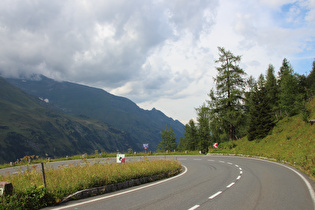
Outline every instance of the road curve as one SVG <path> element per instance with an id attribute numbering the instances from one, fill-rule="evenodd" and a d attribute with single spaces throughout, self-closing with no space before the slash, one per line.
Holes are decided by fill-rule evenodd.
<path id="1" fill-rule="evenodd" d="M 177 160 L 181 161 L 186 169 L 184 173 L 170 179 L 143 185 L 112 193 L 81 200 L 77 201 L 72 201 L 59 206 L 46 209 L 137 209 L 187 209 L 191 210 L 196 209 L 231 209 L 235 210 L 240 209 L 294 209 L 313 210 L 315 209 L 313 193 L 314 182 L 303 180 L 298 172 L 281 164 L 249 158 L 217 156 L 176 156 Z"/>

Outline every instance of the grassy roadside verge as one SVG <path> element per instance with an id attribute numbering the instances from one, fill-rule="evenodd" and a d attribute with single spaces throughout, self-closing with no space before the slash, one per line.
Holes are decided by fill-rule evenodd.
<path id="1" fill-rule="evenodd" d="M 99 153 L 95 154 L 88 154 L 76 155 L 67 157 L 49 158 L 38 158 L 40 157 L 34 155 L 30 156 L 26 156 L 21 158 L 15 162 L 11 164 L 9 163 L 2 164 L 0 165 L 0 169 L 19 166 L 35 164 L 41 163 L 56 162 L 60 161 L 77 160 L 93 159 L 102 158 L 111 158 L 116 157 L 117 153 Z M 141 157 L 154 156 L 178 155 L 200 155 L 199 151 L 189 151 L 185 152 L 180 152 L 158 153 L 154 152 L 154 153 L 150 152 L 144 153 L 146 152 L 135 153 L 137 154 L 131 153 L 122 153 L 125 154 L 127 158 L 128 157 L 141 156 Z"/>
<path id="2" fill-rule="evenodd" d="M 0 176 L 0 180 L 4 180 L 13 184 L 14 188 L 13 195 L 0 198 L 0 209 L 38 209 L 47 206 L 55 205 L 56 204 L 69 195 L 81 190 L 96 187 L 108 185 L 145 177 L 152 176 L 173 171 L 181 167 L 180 163 L 174 160 L 143 160 L 143 161 L 124 164 L 118 164 L 114 163 L 108 164 L 102 164 L 98 163 L 90 164 L 87 163 L 81 166 L 74 167 L 72 166 L 63 167 L 58 169 L 51 169 L 46 171 L 46 178 L 47 188 L 44 188 L 42 184 L 42 174 L 35 171 L 35 169 L 30 169 L 23 173 L 12 175 Z"/>
<path id="3" fill-rule="evenodd" d="M 278 122 L 270 135 L 263 139 L 252 141 L 248 141 L 246 137 L 235 141 L 220 143 L 218 150 L 211 149 L 209 153 L 220 153 L 240 155 L 240 154 L 252 156 L 265 157 L 278 162 L 283 162 L 293 166 L 302 171 L 315 180 L 315 125 L 311 125 L 303 121 L 301 116 L 288 117 Z M 315 119 L 313 112 L 312 119 Z"/>

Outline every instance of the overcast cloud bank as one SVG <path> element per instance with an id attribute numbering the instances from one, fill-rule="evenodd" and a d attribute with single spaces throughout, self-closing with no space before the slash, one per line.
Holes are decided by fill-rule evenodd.
<path id="1" fill-rule="evenodd" d="M 304 74 L 310 72 L 315 53 L 315 0 L 296 1 L 288 0 L 259 0 L 249 1 L 239 0 L 235 1 L 203 0 L 196 1 L 184 0 L 165 1 L 161 0 L 149 1 L 144 0 L 126 1 L 121 0 L 111 1 L 92 0 L 86 1 L 69 0 L 35 1 L 1 0 L 0 5 L 0 75 L 7 77 L 25 77 L 35 74 L 42 74 L 53 79 L 70 81 L 104 89 L 114 94 L 129 98 L 142 107 L 148 109 L 155 107 L 168 115 L 185 123 L 195 116 L 194 108 L 202 104 L 213 85 L 213 78 L 216 74 L 215 61 L 218 57 L 217 47 L 222 46 L 231 51 L 236 55 L 242 55 L 242 66 L 247 74 L 257 77 L 260 73 L 265 73 L 270 63 L 274 65 L 278 71 L 284 57 L 290 61 L 297 73 Z"/>

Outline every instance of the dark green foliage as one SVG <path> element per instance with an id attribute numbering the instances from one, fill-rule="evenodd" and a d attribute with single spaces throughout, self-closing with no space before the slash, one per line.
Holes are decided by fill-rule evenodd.
<path id="1" fill-rule="evenodd" d="M 41 208 L 53 205 L 56 203 L 56 199 L 54 195 L 47 191 L 45 187 L 30 186 L 24 191 L 26 192 L 16 192 L 12 195 L 1 197 L 3 196 L 0 197 L 1 207 L 4 209 L 41 209 Z"/>
<path id="2" fill-rule="evenodd" d="M 267 71 L 265 89 L 266 87 L 267 97 L 269 98 L 269 102 L 273 113 L 275 118 L 276 119 L 279 114 L 278 115 L 279 107 L 279 103 L 278 105 L 279 99 L 278 100 L 279 89 L 277 84 L 277 80 L 274 74 L 274 69 L 273 65 L 270 64 Z"/>
<path id="3" fill-rule="evenodd" d="M 315 60 L 314 60 L 312 65 L 312 69 L 310 73 L 307 77 L 306 79 L 306 83 L 308 91 L 308 93 L 310 97 L 314 97 L 315 93 Z"/>
<path id="4" fill-rule="evenodd" d="M 268 134 L 273 127 L 274 125 L 272 114 L 272 109 L 270 105 L 270 101 L 267 93 L 267 89 L 263 86 L 261 87 L 257 87 L 255 92 L 254 93 L 251 98 L 251 104 L 249 112 L 249 119 L 248 140 L 250 140 L 251 141 L 255 139 L 261 139 L 268 135 Z"/>
<path id="5" fill-rule="evenodd" d="M 177 148 L 177 150 L 181 152 L 182 151 L 188 150 L 186 149 L 187 147 L 187 139 L 182 137 L 180 137 L 179 142 Z"/>
<path id="6" fill-rule="evenodd" d="M 197 119 L 198 123 L 198 140 L 199 138 L 198 150 L 205 154 L 208 152 L 208 148 L 210 144 L 210 126 L 209 121 L 210 123 L 209 116 L 209 108 L 204 105 L 196 110 L 198 115 Z"/>
<path id="7" fill-rule="evenodd" d="M 278 81 L 274 74 L 274 67 L 270 64 L 267 71 L 266 78 L 261 74 L 257 82 L 251 75 L 245 84 L 243 77 L 245 73 L 238 65 L 241 59 L 241 56 L 234 56 L 231 52 L 219 47 L 219 52 L 220 56 L 216 63 L 221 63 L 220 67 L 217 67 L 218 73 L 217 77 L 215 78 L 216 88 L 211 90 L 209 94 L 210 99 L 208 103 L 209 115 L 208 121 L 210 124 L 210 142 L 216 142 L 220 143 L 228 140 L 241 138 L 247 135 L 249 140 L 259 139 L 263 138 L 269 134 L 277 121 L 286 116 L 292 116 L 302 112 L 303 121 L 308 122 L 311 113 L 305 107 L 306 102 L 315 95 L 315 62 L 314 60 L 312 70 L 308 76 L 295 74 L 288 60 L 284 59 L 281 67 L 278 73 Z M 196 138 L 191 138 L 191 129 L 189 125 L 186 125 L 185 134 L 185 143 L 188 149 L 192 149 L 188 145 L 195 145 Z M 201 120 L 197 126 L 197 133 L 201 135 L 200 126 Z M 198 145 L 201 145 L 200 138 L 198 138 Z M 202 113 L 197 109 L 198 114 Z"/>
<path id="8" fill-rule="evenodd" d="M 300 108 L 301 108 L 301 104 L 300 104 L 303 100 L 303 95 L 300 94 L 298 90 L 299 90 L 299 81 L 296 75 L 295 76 L 291 66 L 287 59 L 284 59 L 281 67 L 279 73 L 279 105 L 281 115 L 293 116 L 294 115 L 298 113 Z"/>
<path id="9" fill-rule="evenodd" d="M 219 47 L 219 59 L 215 62 L 222 64 L 217 68 L 218 74 L 215 79 L 216 85 L 216 90 L 211 90 L 210 95 L 209 93 L 210 99 L 209 103 L 210 113 L 211 119 L 215 119 L 210 123 L 216 123 L 217 125 L 211 129 L 211 133 L 221 133 L 228 137 L 228 140 L 232 140 L 235 139 L 239 123 L 242 121 L 244 112 L 243 113 L 244 107 L 243 103 L 245 82 L 243 77 L 246 73 L 239 67 L 239 63 L 241 59 L 241 56 L 234 56 L 231 52 Z M 212 130 L 216 128 L 220 131 Z"/>
<path id="10" fill-rule="evenodd" d="M 194 151 L 197 150 L 197 146 L 198 146 L 197 142 L 198 138 L 197 132 L 197 128 L 193 120 L 190 120 L 188 124 L 185 125 L 185 138 L 187 142 L 186 147 L 187 151 L 188 150 Z"/>
<path id="11" fill-rule="evenodd" d="M 177 146 L 176 143 L 176 139 L 175 134 L 171 126 L 170 126 L 169 130 L 166 124 L 164 131 L 163 129 L 161 135 L 161 139 L 162 139 L 158 145 L 158 151 L 173 151 L 175 150 Z"/>

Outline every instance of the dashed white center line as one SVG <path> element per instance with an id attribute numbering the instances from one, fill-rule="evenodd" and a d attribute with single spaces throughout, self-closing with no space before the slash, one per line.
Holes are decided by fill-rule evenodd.
<path id="1" fill-rule="evenodd" d="M 194 206 L 187 210 L 194 210 L 200 207 L 200 205 L 196 205 Z"/>
<path id="2" fill-rule="evenodd" d="M 213 199 L 214 198 L 222 193 L 222 191 L 218 191 L 218 192 L 209 197 L 209 199 Z"/>
<path id="3" fill-rule="evenodd" d="M 236 167 L 239 168 L 240 172 L 240 175 L 235 179 L 237 180 L 231 183 L 227 186 L 225 187 L 227 188 L 231 188 L 236 182 L 236 181 L 240 179 L 242 174 L 243 174 L 242 168 L 240 166 L 235 164 Z M 210 200 L 213 199 L 222 193 L 223 193 L 223 191 L 219 191 L 209 197 L 208 199 Z M 200 207 L 200 205 L 196 205 L 192 207 L 187 210 L 194 210 Z M 233 165 L 233 163 L 229 162 L 222 161 L 221 159 L 221 161 L 219 160 L 220 163 L 226 163 L 230 165 Z M 207 159 L 207 161 L 215 162 L 215 160 L 211 159 Z M 201 159 L 192 159 L 195 160 L 203 160 Z"/>
<path id="4" fill-rule="evenodd" d="M 236 182 L 233 182 L 226 187 L 227 188 L 228 188 L 232 187 L 235 183 Z"/>

